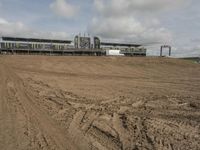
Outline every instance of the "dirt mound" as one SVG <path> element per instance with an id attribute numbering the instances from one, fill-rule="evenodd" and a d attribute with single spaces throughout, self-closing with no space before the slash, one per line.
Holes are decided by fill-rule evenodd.
<path id="1" fill-rule="evenodd" d="M 114 57 L 56 57 L 34 56 L 0 56 L 0 148 L 9 150 L 18 149 L 57 149 L 69 150 L 82 149 L 112 150 L 145 149 L 171 149 L 200 149 L 200 77 L 200 66 L 189 61 L 175 59 L 159 58 L 136 58 Z"/>

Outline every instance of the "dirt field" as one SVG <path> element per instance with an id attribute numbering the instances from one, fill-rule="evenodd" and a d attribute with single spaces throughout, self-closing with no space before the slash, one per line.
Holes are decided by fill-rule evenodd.
<path id="1" fill-rule="evenodd" d="M 98 150 L 117 149 L 130 150 L 143 150 L 147 149 L 151 150 L 155 149 L 162 150 L 200 150 L 200 65 L 184 60 L 161 58 L 90 57 L 56 57 L 34 56 L 0 56 L 0 149 L 5 150 L 34 150 L 39 149 L 49 150 L 53 149 L 60 150 L 87 150 L 91 149 Z"/>

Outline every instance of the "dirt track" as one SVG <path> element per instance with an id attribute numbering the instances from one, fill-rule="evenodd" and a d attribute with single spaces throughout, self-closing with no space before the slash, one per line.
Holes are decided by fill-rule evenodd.
<path id="1" fill-rule="evenodd" d="M 107 149 L 145 149 L 174 150 L 178 149 L 183 150 L 196 150 L 200 149 L 200 66 L 189 61 L 163 58 L 140 58 L 94 57 L 60 57 L 26 56 L 0 56 L 0 147 L 2 150 L 53 149 L 59 150 L 94 149 L 106 150 Z"/>

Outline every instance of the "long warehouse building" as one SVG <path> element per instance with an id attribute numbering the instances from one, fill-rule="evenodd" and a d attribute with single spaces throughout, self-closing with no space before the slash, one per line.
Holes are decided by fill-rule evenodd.
<path id="1" fill-rule="evenodd" d="M 110 50 L 114 51 L 118 51 L 119 55 L 126 56 L 146 56 L 146 49 L 140 46 L 143 46 L 139 44 L 114 43 L 102 42 L 101 41 L 98 37 L 94 37 L 93 39 L 90 37 L 75 36 L 74 41 L 70 40 L 61 40 L 45 39 L 27 38 L 5 37 L 0 38 L 0 53 L 7 54 L 20 54 L 18 53 L 25 54 L 40 54 L 61 55 L 87 55 L 100 56 L 109 54 Z"/>

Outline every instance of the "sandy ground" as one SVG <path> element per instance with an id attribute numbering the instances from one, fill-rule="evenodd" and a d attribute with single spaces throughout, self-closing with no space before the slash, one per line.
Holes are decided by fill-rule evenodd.
<path id="1" fill-rule="evenodd" d="M 87 150 L 91 149 L 98 150 L 120 149 L 127 150 L 143 150 L 147 149 L 151 150 L 155 149 L 162 150 L 200 150 L 200 65 L 184 60 L 161 58 L 141 58 L 109 57 L 62 57 L 28 56 L 0 56 L 0 149 L 5 150 L 49 150 L 53 149 L 60 150 Z"/>

